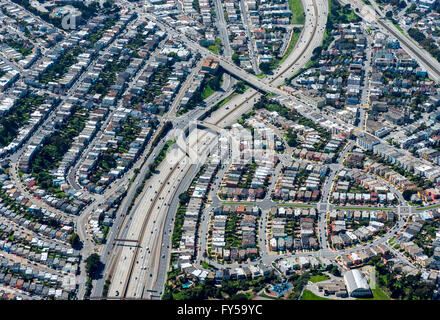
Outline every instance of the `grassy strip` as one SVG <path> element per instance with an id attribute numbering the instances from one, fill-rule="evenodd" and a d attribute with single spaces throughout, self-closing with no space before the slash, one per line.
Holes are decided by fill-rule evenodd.
<path id="1" fill-rule="evenodd" d="M 309 290 L 304 290 L 303 294 L 301 298 L 301 300 L 333 300 L 335 299 L 326 298 L 318 296 L 311 291 Z"/>
<path id="2" fill-rule="evenodd" d="M 172 237 L 172 247 L 175 249 L 179 247 L 179 245 L 182 235 L 183 231 L 182 227 L 184 222 L 184 218 L 186 211 L 186 206 L 179 204 L 179 206 L 176 213 L 175 220 Z"/>
<path id="3" fill-rule="evenodd" d="M 356 300 L 391 300 L 389 296 L 380 288 L 375 288 L 377 289 L 372 289 L 373 297 L 374 298 L 359 298 Z"/>
<path id="4" fill-rule="evenodd" d="M 330 278 L 330 277 L 324 274 L 325 275 L 319 275 L 311 276 L 310 279 L 311 282 L 315 283 L 327 280 L 331 279 Z"/>
<path id="5" fill-rule="evenodd" d="M 292 32 L 292 34 L 289 45 L 285 53 L 280 60 L 278 60 L 274 63 L 273 68 L 279 67 L 278 66 L 282 63 L 283 63 L 290 54 L 292 51 L 298 39 L 301 34 L 301 28 L 294 28 Z"/>
<path id="6" fill-rule="evenodd" d="M 217 91 L 220 90 L 222 83 L 223 72 L 218 72 L 218 73 L 214 75 L 210 75 L 207 79 L 204 80 L 205 85 L 201 94 L 201 99 L 204 100 L 213 94 Z"/>
<path id="7" fill-rule="evenodd" d="M 107 279 L 105 282 L 103 289 L 103 297 L 107 297 L 108 296 L 108 292 L 110 287 L 111 281 L 110 279 Z"/>
<path id="8" fill-rule="evenodd" d="M 93 287 L 91 278 L 88 275 L 86 282 L 84 295 L 83 299 L 85 300 L 90 298 L 91 292 Z"/>
<path id="9" fill-rule="evenodd" d="M 304 24 L 305 22 L 305 15 L 304 10 L 302 5 L 301 0 L 289 0 L 289 6 L 292 13 L 291 23 L 294 24 Z"/>
<path id="10" fill-rule="evenodd" d="M 295 27 L 292 31 L 292 36 L 291 36 L 289 44 L 284 55 L 280 58 L 280 56 L 275 57 L 271 63 L 261 63 L 260 65 L 260 69 L 264 72 L 255 76 L 259 78 L 263 78 L 272 70 L 278 67 L 281 63 L 285 61 L 292 51 L 301 34 L 301 28 Z"/>
<path id="11" fill-rule="evenodd" d="M 437 205 L 434 205 L 426 207 L 416 208 L 416 211 L 422 211 L 431 209 L 435 208 L 440 207 L 440 204 L 435 204 Z"/>
<path id="12" fill-rule="evenodd" d="M 407 36 L 404 31 L 400 26 L 399 24 L 393 21 L 392 20 L 393 25 L 400 31 L 403 36 L 407 37 Z"/>
<path id="13" fill-rule="evenodd" d="M 313 205 L 309 205 L 297 204 L 277 204 L 277 206 L 295 207 L 304 207 L 309 208 L 314 207 Z"/>
<path id="14" fill-rule="evenodd" d="M 204 89 L 201 94 L 201 97 L 203 100 L 207 98 L 212 95 L 215 91 L 215 90 L 211 88 L 209 84 L 204 88 Z"/>
<path id="15" fill-rule="evenodd" d="M 378 208 L 360 207 L 346 207 L 336 206 L 335 209 L 344 210 L 367 210 L 388 211 L 393 210 L 393 208 Z"/>
<path id="16" fill-rule="evenodd" d="M 227 205 L 254 205 L 257 203 L 253 202 L 254 203 L 248 202 L 222 202 L 222 204 Z"/>
<path id="17" fill-rule="evenodd" d="M 203 268 L 208 269 L 215 270 L 218 269 L 205 261 L 202 261 L 201 264 Z"/>
<path id="18" fill-rule="evenodd" d="M 209 50 L 215 54 L 220 54 L 221 43 L 221 39 L 217 38 L 215 40 L 215 44 L 213 45 L 208 46 L 208 50 Z"/>
<path id="19" fill-rule="evenodd" d="M 238 233 L 238 226 L 243 218 L 239 215 L 233 214 L 230 215 L 229 215 L 226 221 L 225 232 L 225 249 L 229 249 L 232 247 L 240 248 L 241 246 L 242 241 L 241 237 Z"/>

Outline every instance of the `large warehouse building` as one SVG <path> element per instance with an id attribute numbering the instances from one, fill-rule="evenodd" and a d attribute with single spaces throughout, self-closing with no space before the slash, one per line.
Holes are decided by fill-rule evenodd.
<path id="1" fill-rule="evenodd" d="M 344 279 L 347 291 L 350 297 L 358 297 L 371 296 L 372 294 L 370 287 L 366 278 L 357 268 L 352 270 L 348 271 L 344 274 Z"/>

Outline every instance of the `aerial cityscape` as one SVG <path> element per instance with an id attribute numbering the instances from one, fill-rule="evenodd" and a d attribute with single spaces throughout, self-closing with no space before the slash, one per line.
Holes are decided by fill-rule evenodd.
<path id="1" fill-rule="evenodd" d="M 0 0 L 0 300 L 440 300 L 440 0 Z"/>

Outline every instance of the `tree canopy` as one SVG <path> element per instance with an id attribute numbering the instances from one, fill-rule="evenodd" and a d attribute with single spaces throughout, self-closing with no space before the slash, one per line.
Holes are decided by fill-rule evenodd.
<path id="1" fill-rule="evenodd" d="M 101 267 L 101 263 L 99 254 L 93 253 L 85 260 L 86 264 L 86 271 L 88 275 L 92 278 L 96 277 Z"/>

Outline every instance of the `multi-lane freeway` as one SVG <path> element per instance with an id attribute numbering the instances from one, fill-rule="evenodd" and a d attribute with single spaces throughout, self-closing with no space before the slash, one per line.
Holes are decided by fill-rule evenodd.
<path id="1" fill-rule="evenodd" d="M 176 193 L 181 181 L 190 182 L 188 172 L 193 168 L 182 160 L 187 156 L 178 149 L 174 150 L 159 167 L 159 174 L 153 176 L 145 185 L 145 189 L 128 217 L 125 217 L 118 236 L 120 238 L 137 241 L 136 245 L 130 242 L 114 243 L 112 256 L 105 275 L 111 279 L 109 297 L 156 298 L 162 290 L 165 278 L 166 263 L 161 268 L 157 268 L 161 260 L 169 258 L 168 245 L 161 246 L 157 244 L 165 243 L 162 239 L 166 232 L 164 226 L 167 216 L 174 214 L 168 208 Z M 233 98 L 219 110 L 211 115 L 207 120 L 211 123 L 222 127 L 234 122 L 242 113 L 251 108 L 257 92 L 253 89 L 249 89 L 243 95 Z M 282 83 L 287 76 L 285 71 L 299 68 L 302 60 L 314 50 L 309 45 L 313 43 L 319 44 L 320 40 L 313 38 L 323 34 L 317 32 L 318 28 L 314 27 L 308 34 L 305 30 L 292 54 L 297 55 L 296 60 L 289 57 L 279 68 L 274 76 L 265 80 L 274 83 Z M 238 68 L 229 61 L 222 59 L 222 67 L 227 71 L 250 83 L 255 80 L 269 92 L 273 90 L 280 95 L 282 91 L 254 77 L 247 79 L 247 73 L 239 74 L 242 70 Z M 197 139 L 190 133 L 188 139 L 191 146 L 193 138 L 197 150 L 202 154 L 207 152 L 202 149 L 211 149 L 215 134 L 204 132 Z M 191 48 L 206 56 L 212 56 L 212 53 L 194 43 L 190 39 L 180 38 Z M 314 4 L 309 18 L 314 19 L 316 27 L 318 22 L 318 6 Z M 159 25 L 172 35 L 176 31 L 158 21 Z M 167 237 L 171 237 L 170 230 Z M 95 296 L 99 295 L 95 289 Z M 325 19 L 320 22 L 325 23 Z"/>
<path id="2" fill-rule="evenodd" d="M 191 84 L 193 77 L 200 71 L 203 60 L 199 61 L 176 94 L 169 110 L 160 120 L 158 128 L 142 155 L 125 176 L 107 188 L 103 195 L 92 195 L 93 201 L 76 220 L 75 230 L 83 241 L 82 254 L 84 258 L 93 252 L 99 252 L 102 262 L 106 265 L 103 278 L 93 282 L 93 297 L 102 296 L 105 279 L 111 280 L 108 296 L 115 298 L 159 299 L 164 287 L 171 254 L 171 235 L 178 204 L 178 195 L 187 189 L 207 155 L 215 147 L 217 135 L 226 127 L 234 123 L 244 113 L 251 109 L 262 94 L 269 93 L 278 101 L 306 116 L 315 110 L 282 88 L 286 81 L 303 68 L 310 59 L 315 48 L 321 44 L 324 36 L 328 10 L 328 1 L 320 0 L 302 1 L 305 14 L 305 23 L 293 50 L 273 72 L 261 79 L 245 71 L 231 61 L 232 51 L 221 0 L 215 0 L 216 22 L 223 46 L 221 55 L 216 55 L 189 38 L 153 13 L 139 12 L 138 3 L 122 0 L 123 9 L 138 14 L 137 18 L 122 28 L 123 33 L 130 32 L 132 25 L 141 20 L 153 20 L 170 37 L 178 39 L 191 51 L 199 53 L 203 58 L 215 57 L 224 71 L 222 89 L 207 98 L 202 105 L 178 118 L 177 111 L 182 97 Z M 340 0 L 353 6 L 367 23 L 375 23 L 380 30 L 397 38 L 404 49 L 424 67 L 435 81 L 440 81 L 440 64 L 414 41 L 402 35 L 381 13 L 377 16 L 374 9 L 357 0 Z M 328 202 L 335 176 L 342 167 L 342 163 L 354 144 L 351 140 L 340 154 L 337 163 L 330 165 L 330 173 L 324 185 L 324 192 L 321 202 L 311 205 L 319 211 L 318 230 L 321 250 L 314 252 L 302 252 L 295 255 L 313 255 L 333 258 L 340 254 L 352 252 L 358 248 L 336 251 L 331 250 L 326 240 L 327 232 L 326 213 L 336 207 Z M 103 205 L 107 198 L 117 191 L 127 191 L 120 205 L 106 244 L 98 248 L 87 231 L 88 218 L 98 208 Z M 398 195 L 400 205 L 394 208 L 399 214 L 399 221 L 385 236 L 372 242 L 368 246 L 385 242 L 404 226 L 404 217 L 420 209 L 411 208 L 395 187 L 386 182 L 392 192 Z M 262 261 L 268 264 L 279 258 L 268 252 L 266 245 L 266 225 L 267 210 L 263 210 L 259 226 L 259 239 Z M 240 0 L 243 21 L 249 41 L 251 59 L 254 70 L 258 74 L 257 58 L 251 36 L 251 26 L 246 3 Z M 16 164 L 29 143 L 27 142 L 16 152 L 8 156 L 12 163 L 11 177 L 18 186 L 18 190 L 25 195 L 29 194 L 20 181 Z M 68 174 L 67 181 L 75 190 L 82 190 L 75 177 L 76 171 L 98 139 L 94 139 Z M 144 181 L 151 164 L 169 140 L 177 140 L 151 177 Z M 67 101 L 83 81 L 87 72 L 92 70 L 96 62 L 95 58 L 85 69 L 69 90 L 60 98 L 60 105 Z M 173 125 L 173 129 L 154 148 L 152 143 L 169 120 Z M 78 297 L 83 298 L 86 280 L 84 261 L 81 265 Z M 207 220 L 203 220 L 200 227 L 199 249 L 206 247 Z M 242 94 L 234 94 L 234 86 L 239 78 L 252 86 Z M 227 96 L 229 101 L 205 119 L 204 113 Z M 365 134 L 367 113 L 362 110 L 358 131 Z M 204 117 L 199 124 L 202 130 L 189 130 L 190 121 Z M 41 132 L 46 124 L 54 120 L 54 110 L 37 129 L 36 133 Z M 274 205 L 269 195 L 259 203 L 263 209 Z M 368 103 L 368 83 L 364 85 L 362 100 L 363 105 Z M 119 35 L 115 35 L 112 42 L 101 50 L 100 56 L 107 53 L 111 44 L 115 43 Z M 134 84 L 145 68 L 144 66 L 128 84 L 129 88 Z M 275 184 L 275 177 L 279 176 L 280 166 L 274 172 L 270 190 Z M 47 206 L 30 195 L 30 199 L 40 207 Z M 105 127 L 116 108 L 112 109 L 103 126 Z M 151 60 L 162 48 L 163 42 L 156 51 L 152 53 Z M 200 264 L 202 252 L 198 252 L 196 264 Z M 212 208 L 208 206 L 203 213 L 205 217 Z M 144 187 L 137 198 L 138 188 L 144 183 Z M 214 197 L 212 205 L 222 203 Z M 346 126 L 344 121 L 331 119 Z M 218 182 L 214 186 L 214 190 L 218 190 Z M 323 115 L 327 120 L 332 116 Z"/>
<path id="3" fill-rule="evenodd" d="M 148 180 L 144 190 L 129 216 L 124 218 L 117 237 L 138 242 L 114 242 L 106 246 L 107 253 L 111 258 L 104 276 L 112 281 L 108 297 L 133 298 L 158 298 L 163 290 L 170 251 L 169 244 L 172 229 L 166 230 L 165 221 L 173 221 L 175 208 L 169 208 L 177 194 L 176 190 L 184 190 L 181 185 L 187 185 L 198 170 L 182 159 L 188 159 L 187 155 L 176 148 L 172 157 L 168 156 L 160 166 L 159 173 Z M 203 57 L 214 56 L 219 60 L 223 69 L 253 86 L 243 94 L 235 96 L 220 109 L 204 120 L 207 126 L 216 131 L 232 123 L 245 112 L 251 108 L 261 94 L 253 88 L 267 93 L 271 93 L 300 105 L 298 100 L 278 88 L 288 78 L 305 65 L 312 55 L 313 49 L 321 43 L 324 32 L 328 8 L 327 1 L 313 1 L 305 3 L 306 23 L 299 39 L 292 52 L 273 74 L 263 79 L 256 78 L 238 67 L 226 58 L 214 54 L 186 37 L 152 15 L 145 14 L 150 18 L 156 21 L 160 27 L 172 36 L 179 35 L 181 40 L 190 48 L 200 53 Z M 325 215 L 320 215 L 318 227 L 323 248 L 316 255 L 332 257 L 342 253 L 329 250 L 326 242 Z M 213 140 L 214 134 L 205 132 L 192 143 L 199 151 L 213 146 L 206 140 Z M 325 213 L 329 209 L 327 192 L 320 211 Z M 189 120 L 187 116 L 180 124 L 181 128 L 187 128 Z M 341 154 L 342 160 L 350 149 L 351 142 Z M 331 175 L 335 176 L 338 167 L 331 169 Z M 391 233 L 381 239 L 381 243 L 391 237 Z M 96 289 L 94 296 L 99 296 L 101 291 Z M 193 136 L 190 132 L 188 139 L 192 141 Z M 260 235 L 265 233 L 260 225 Z M 333 179 L 329 178 L 327 184 L 331 184 Z M 266 257 L 268 263 L 274 260 Z M 400 221 L 396 228 L 401 227 Z M 311 253 L 301 253 L 307 256 Z"/>
<path id="4" fill-rule="evenodd" d="M 136 165 L 140 172 L 130 187 L 120 207 L 107 243 L 101 250 L 101 258 L 106 264 L 105 277 L 95 283 L 93 295 L 99 297 L 102 293 L 104 279 L 111 279 L 109 297 L 150 298 L 159 298 L 165 282 L 170 250 L 171 224 L 177 207 L 177 195 L 187 187 L 198 170 L 198 166 L 189 163 L 188 155 L 179 148 L 174 148 L 158 168 L 158 173 L 154 175 L 145 183 L 145 187 L 129 214 L 127 211 L 136 190 L 143 178 L 149 165 L 164 145 L 164 140 L 150 152 L 147 160 L 141 165 Z M 301 104 L 301 102 L 280 88 L 284 82 L 306 65 L 312 55 L 313 49 L 320 45 L 323 39 L 328 9 L 328 1 L 302 1 L 306 17 L 306 22 L 301 34 L 290 55 L 269 75 L 262 79 L 251 75 L 230 61 L 232 52 L 230 46 L 220 0 L 215 2 L 218 19 L 218 24 L 223 46 L 223 56 L 216 55 L 185 36 L 153 15 L 145 12 L 140 14 L 140 18 L 152 19 L 170 36 L 177 37 L 191 49 L 199 53 L 204 57 L 214 57 L 218 59 L 222 68 L 228 73 L 250 84 L 252 88 L 246 90 L 244 94 L 233 96 L 229 102 L 205 119 L 208 128 L 210 123 L 215 132 L 237 120 L 242 114 L 250 109 L 260 96 L 260 92 L 270 93 L 289 103 Z M 179 118 L 175 114 L 183 89 L 177 96 L 169 113 L 163 118 L 162 123 L 169 119 L 173 121 L 174 128 L 186 129 L 190 121 L 198 118 L 206 111 L 198 108 Z M 202 132 L 198 138 L 190 131 L 188 138 L 189 144 L 195 147 L 201 154 L 206 154 L 213 146 L 215 134 L 209 130 Z M 81 238 L 85 240 L 86 251 L 90 253 L 95 247 L 85 230 L 88 215 L 106 198 L 102 197 L 83 213 L 77 223 L 77 228 Z M 434 63 L 412 43 L 403 43 L 430 72 L 435 79 L 437 69 Z M 206 103 L 208 107 L 231 94 L 234 81 L 228 74 L 224 77 L 223 92 L 217 93 L 210 97 Z M 318 227 L 322 240 L 325 236 L 325 215 L 321 215 Z M 318 209 L 324 212 L 329 209 L 327 192 L 324 197 L 324 203 Z M 394 29 L 390 30 L 386 22 L 378 20 L 379 24 L 395 36 Z M 331 176 L 326 183 L 331 184 L 338 168 L 331 169 Z M 125 6 L 130 10 L 136 10 L 136 6 L 126 1 Z M 321 241 L 325 254 L 329 254 L 326 241 Z M 261 240 L 265 233 L 264 226 L 260 225 Z M 73 186 L 78 186 L 72 175 L 69 180 Z M 185 88 L 196 71 L 193 72 L 183 86 Z M 115 241 L 116 238 L 132 241 Z M 167 138 L 173 138 L 171 133 Z"/>

